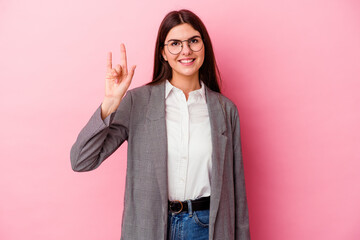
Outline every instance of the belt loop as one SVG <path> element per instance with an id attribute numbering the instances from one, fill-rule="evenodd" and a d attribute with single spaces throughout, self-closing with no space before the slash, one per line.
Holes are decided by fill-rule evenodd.
<path id="1" fill-rule="evenodd" d="M 188 209 L 189 215 L 191 218 L 193 213 L 192 211 L 192 207 L 191 200 L 187 199 L 189 200 L 186 200 L 188 205 Z"/>

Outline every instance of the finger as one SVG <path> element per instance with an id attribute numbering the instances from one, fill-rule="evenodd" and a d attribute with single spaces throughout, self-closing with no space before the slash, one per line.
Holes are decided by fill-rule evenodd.
<path id="1" fill-rule="evenodd" d="M 112 69 L 111 74 L 112 72 L 112 76 L 117 77 L 118 77 L 118 72 L 114 69 Z"/>
<path id="2" fill-rule="evenodd" d="M 112 52 L 108 52 L 107 64 L 107 68 L 110 69 L 112 69 Z"/>
<path id="3" fill-rule="evenodd" d="M 107 73 L 106 74 L 106 78 L 114 78 L 113 73 L 114 75 L 113 69 L 108 69 Z"/>
<path id="4" fill-rule="evenodd" d="M 130 69 L 130 71 L 128 75 L 128 81 L 130 81 L 130 83 L 132 79 L 136 68 L 136 65 L 133 65 Z"/>
<path id="5" fill-rule="evenodd" d="M 122 65 L 118 64 L 116 66 L 116 68 L 115 68 L 119 75 L 121 75 L 121 66 Z"/>
<path id="6" fill-rule="evenodd" d="M 120 53 L 121 63 L 122 69 L 125 74 L 127 74 L 127 61 L 126 52 L 125 45 L 122 43 L 120 46 Z"/>
<path id="7" fill-rule="evenodd" d="M 117 85 L 119 82 L 119 73 L 115 70 L 117 69 L 112 69 L 111 72 L 111 78 Z"/>

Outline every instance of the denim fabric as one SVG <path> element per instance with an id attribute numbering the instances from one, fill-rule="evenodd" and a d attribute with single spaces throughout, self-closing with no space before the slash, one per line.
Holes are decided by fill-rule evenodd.
<path id="1" fill-rule="evenodd" d="M 209 240 L 209 210 L 192 211 L 191 203 L 188 199 L 188 206 L 189 212 L 182 212 L 178 214 L 169 211 L 168 218 L 167 240 Z"/>

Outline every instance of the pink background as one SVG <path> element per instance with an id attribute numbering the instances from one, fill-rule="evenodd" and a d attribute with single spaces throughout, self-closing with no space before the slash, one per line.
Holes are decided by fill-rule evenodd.
<path id="1" fill-rule="evenodd" d="M 70 166 L 69 151 L 79 132 L 103 99 L 107 51 L 113 51 L 114 62 L 118 63 L 120 42 L 126 43 L 129 64 L 138 64 L 132 86 L 139 86 L 151 80 L 155 39 L 159 24 L 167 12 L 174 9 L 189 8 L 199 15 L 205 23 L 212 38 L 217 59 L 223 78 L 223 93 L 237 104 L 241 117 L 242 140 L 252 240 L 355 240 L 360 239 L 360 93 L 360 3 L 354 0 L 295 0 L 289 1 L 271 0 L 211 1 L 205 0 L 159 1 L 77 1 L 69 0 L 47 1 L 43 0 L 21 1 L 0 1 L 0 107 L 1 111 L 0 138 L 0 240 L 32 239 L 43 240 L 62 239 L 107 240 L 120 238 L 126 162 L 126 143 L 96 170 L 86 173 L 74 173 Z"/>

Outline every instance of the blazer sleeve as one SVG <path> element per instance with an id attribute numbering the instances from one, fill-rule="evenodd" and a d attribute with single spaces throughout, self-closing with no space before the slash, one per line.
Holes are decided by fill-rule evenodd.
<path id="1" fill-rule="evenodd" d="M 245 184 L 244 169 L 242 156 L 240 134 L 240 125 L 238 113 L 236 107 L 235 115 L 233 118 L 233 143 L 234 143 L 233 147 L 234 151 L 234 172 L 235 200 L 235 226 L 236 240 L 249 240 L 250 238 L 249 224 L 248 209 L 246 193 Z"/>
<path id="2" fill-rule="evenodd" d="M 72 169 L 77 172 L 89 171 L 95 169 L 120 146 L 128 137 L 128 133 L 131 113 L 132 101 L 131 94 L 129 90 L 122 100 L 117 110 L 102 121 L 101 114 L 101 104 L 97 109 L 88 122 L 80 132 L 70 151 L 70 156 Z"/>

